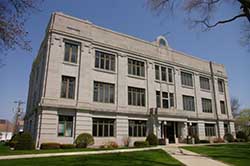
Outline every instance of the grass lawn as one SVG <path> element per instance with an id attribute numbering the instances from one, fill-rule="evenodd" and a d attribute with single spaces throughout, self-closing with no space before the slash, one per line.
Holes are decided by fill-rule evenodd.
<path id="1" fill-rule="evenodd" d="M 99 165 L 106 166 L 135 166 L 133 165 L 140 166 L 178 166 L 182 165 L 180 162 L 174 159 L 162 150 L 153 150 L 149 151 L 131 152 L 127 153 L 105 154 L 93 155 L 77 156 L 57 157 L 26 159 L 4 160 L 0 160 L 0 165 L 3 166 L 17 165 L 20 166 L 42 166 L 47 165 L 60 166 L 64 165 L 65 166 L 82 166 L 80 165 L 89 166 L 87 165 L 95 166 Z"/>
<path id="2" fill-rule="evenodd" d="M 182 147 L 185 149 L 201 154 L 208 156 L 214 159 L 222 161 L 222 162 L 237 166 L 249 166 L 250 164 L 250 143 L 240 143 L 236 144 L 232 144 L 214 145 L 201 146 L 189 147 Z"/>

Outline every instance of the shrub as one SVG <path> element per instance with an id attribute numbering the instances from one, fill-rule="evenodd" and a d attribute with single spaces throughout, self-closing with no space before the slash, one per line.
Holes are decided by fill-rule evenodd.
<path id="1" fill-rule="evenodd" d="M 199 143 L 211 143 L 207 140 L 200 140 Z"/>
<path id="2" fill-rule="evenodd" d="M 232 134 L 229 133 L 224 135 L 224 140 L 228 141 L 229 142 L 233 142 L 234 140 L 234 138 Z"/>
<path id="3" fill-rule="evenodd" d="M 154 146 L 158 145 L 158 137 L 157 139 L 156 135 L 153 134 L 149 134 L 146 139 L 147 142 L 148 140 L 149 145 L 156 145 Z"/>
<path id="4" fill-rule="evenodd" d="M 243 140 L 247 141 L 247 135 L 245 134 L 246 133 L 242 131 L 238 131 L 236 134 L 236 138 L 239 139 L 245 139 Z"/>
<path id="5" fill-rule="evenodd" d="M 148 141 L 135 141 L 134 143 L 134 147 L 136 147 L 140 148 L 149 146 L 149 145 Z"/>
<path id="6" fill-rule="evenodd" d="M 11 148 L 15 148 L 16 144 L 17 144 L 17 140 L 18 140 L 21 134 L 19 132 L 18 134 L 14 134 L 11 138 L 8 144 Z"/>
<path id="7" fill-rule="evenodd" d="M 221 138 L 216 138 L 212 141 L 215 143 L 224 143 L 224 140 Z"/>
<path id="8" fill-rule="evenodd" d="M 60 144 L 58 143 L 53 142 L 50 142 L 46 143 L 42 143 L 40 147 L 40 149 L 44 150 L 47 149 L 60 149 Z"/>
<path id="9" fill-rule="evenodd" d="M 235 142 L 246 142 L 246 140 L 244 139 L 238 138 L 233 141 Z"/>
<path id="10" fill-rule="evenodd" d="M 74 144 L 61 144 L 60 147 L 62 149 L 72 149 L 76 147 Z"/>
<path id="11" fill-rule="evenodd" d="M 92 136 L 93 135 L 91 135 L 87 133 L 83 133 L 81 134 L 76 138 L 75 143 L 77 148 L 85 148 L 90 145 L 93 145 L 94 144 L 94 140 Z"/>
<path id="12" fill-rule="evenodd" d="M 159 146 L 160 145 L 166 145 L 166 140 L 164 139 L 158 139 Z"/>
<path id="13" fill-rule="evenodd" d="M 107 143 L 107 148 L 112 148 L 110 149 L 117 148 L 118 148 L 118 144 L 115 142 L 112 141 Z"/>
<path id="14" fill-rule="evenodd" d="M 29 150 L 34 149 L 35 145 L 34 147 L 34 144 L 31 134 L 27 133 L 21 133 L 16 139 L 15 150 Z"/>

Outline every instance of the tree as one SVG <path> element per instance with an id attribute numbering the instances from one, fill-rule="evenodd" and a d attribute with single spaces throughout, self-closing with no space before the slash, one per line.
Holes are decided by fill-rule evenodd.
<path id="1" fill-rule="evenodd" d="M 241 39 L 243 45 L 249 46 L 250 42 L 250 0 L 183 0 L 179 1 L 171 0 L 147 0 L 150 8 L 154 11 L 160 13 L 163 11 L 176 11 L 180 12 L 183 11 L 187 17 L 188 23 L 193 27 L 200 26 L 204 30 L 209 30 L 220 25 L 226 24 L 239 19 L 244 19 L 245 23 L 242 27 L 242 32 L 243 34 Z M 218 10 L 219 12 L 222 6 L 228 4 L 234 7 L 238 8 L 238 11 L 224 19 L 218 19 L 216 14 Z"/>
<path id="2" fill-rule="evenodd" d="M 18 47 L 24 50 L 30 51 L 31 49 L 30 42 L 27 38 L 28 33 L 25 29 L 25 23 L 28 18 L 29 15 L 38 10 L 38 4 L 41 4 L 38 2 L 43 0 L 2 0 L 0 3 L 0 53 L 2 53 L 8 50 L 17 48 Z"/>
<path id="3" fill-rule="evenodd" d="M 238 131 L 242 131 L 246 134 L 249 139 L 250 135 L 250 109 L 245 109 L 241 111 L 238 117 L 237 117 L 235 122 L 236 128 Z"/>
<path id="4" fill-rule="evenodd" d="M 231 99 L 231 108 L 233 116 L 236 117 L 239 113 L 239 106 L 240 108 L 239 100 L 237 98 L 233 97 Z"/>

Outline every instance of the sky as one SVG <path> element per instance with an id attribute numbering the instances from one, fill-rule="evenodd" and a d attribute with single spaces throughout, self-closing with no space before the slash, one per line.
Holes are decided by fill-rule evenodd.
<path id="1" fill-rule="evenodd" d="M 197 57 L 223 64 L 225 65 L 228 74 L 229 82 L 229 88 L 230 96 L 238 98 L 242 108 L 250 108 L 250 53 L 246 48 L 241 46 L 239 41 L 242 34 L 240 31 L 241 21 L 236 21 L 226 25 L 219 26 L 208 32 L 203 32 L 198 29 L 189 29 L 181 14 L 176 12 L 168 17 L 164 12 L 160 16 L 150 11 L 146 4 L 145 0 L 84 0 L 46 0 L 40 5 L 40 11 L 32 14 L 29 18 L 25 25 L 26 28 L 29 33 L 28 37 L 31 41 L 32 51 L 28 52 L 18 49 L 8 52 L 4 59 L 5 66 L 0 69 L 1 82 L 0 85 L 0 118 L 13 119 L 13 110 L 16 106 L 14 101 L 19 100 L 23 100 L 26 104 L 27 98 L 30 72 L 32 63 L 37 53 L 45 32 L 46 27 L 50 18 L 52 12 L 61 12 L 83 19 L 88 20 L 97 25 L 122 33 L 140 38 L 147 41 L 154 41 L 158 35 L 167 34 L 167 40 L 171 48 Z M 226 5 L 225 9 L 220 10 L 220 17 L 225 17 L 239 9 L 234 8 Z M 24 111 L 27 105 L 23 105 Z"/>

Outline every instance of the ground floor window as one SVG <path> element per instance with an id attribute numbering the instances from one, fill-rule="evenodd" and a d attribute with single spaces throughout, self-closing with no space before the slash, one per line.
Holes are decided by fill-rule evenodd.
<path id="1" fill-rule="evenodd" d="M 229 132 L 228 124 L 226 123 L 224 123 L 224 134 L 228 134 Z"/>
<path id="2" fill-rule="evenodd" d="M 132 137 L 145 137 L 146 135 L 146 121 L 138 120 L 129 120 L 129 136 Z"/>
<path id="3" fill-rule="evenodd" d="M 216 136 L 215 129 L 215 124 L 205 124 L 205 135 L 208 136 Z"/>
<path id="4" fill-rule="evenodd" d="M 72 137 L 73 129 L 73 116 L 69 116 L 59 115 L 58 121 L 59 119 L 58 126 L 58 136 Z"/>
<path id="5" fill-rule="evenodd" d="M 93 136 L 98 137 L 113 137 L 114 135 L 114 124 L 115 120 L 113 119 L 96 118 L 93 118 Z"/>
<path id="6" fill-rule="evenodd" d="M 191 136 L 198 136 L 198 128 L 197 123 L 191 123 L 193 124 L 188 124 L 188 135 Z"/>

